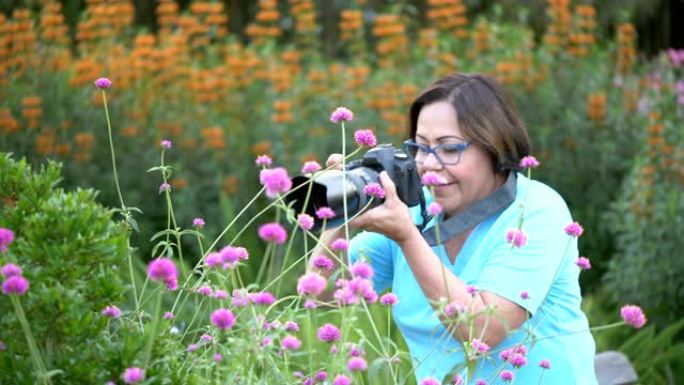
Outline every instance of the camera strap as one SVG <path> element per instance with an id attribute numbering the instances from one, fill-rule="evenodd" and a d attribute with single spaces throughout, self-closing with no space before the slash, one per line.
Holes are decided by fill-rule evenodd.
<path id="1" fill-rule="evenodd" d="M 510 171 L 506 182 L 499 188 L 485 198 L 475 203 L 460 213 L 443 222 L 437 221 L 436 225 L 427 229 L 422 232 L 423 237 L 431 247 L 444 243 L 455 236 L 464 232 L 480 223 L 492 215 L 508 207 L 514 202 L 517 191 L 517 176 L 515 171 Z M 438 244 L 436 233 L 437 226 L 439 226 L 440 241 Z"/>

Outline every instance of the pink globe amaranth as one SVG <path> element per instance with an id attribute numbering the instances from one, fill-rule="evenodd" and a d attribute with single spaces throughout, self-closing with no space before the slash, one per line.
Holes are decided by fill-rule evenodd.
<path id="1" fill-rule="evenodd" d="M 583 227 L 577 222 L 573 222 L 564 227 L 564 231 L 569 235 L 572 237 L 577 238 L 582 235 L 584 231 Z"/>
<path id="2" fill-rule="evenodd" d="M 319 274 L 315 272 L 310 272 L 306 274 L 301 276 L 298 281 L 297 288 L 298 293 L 303 296 L 309 295 L 316 296 L 323 292 L 327 286 L 327 279 Z"/>
<path id="3" fill-rule="evenodd" d="M 575 264 L 583 270 L 587 270 L 591 269 L 591 264 L 589 259 L 585 257 L 580 256 L 575 262 Z"/>
<path id="4" fill-rule="evenodd" d="M 421 379 L 420 385 L 441 385 L 441 382 L 435 378 L 431 377 L 428 377 L 422 380 Z"/>
<path id="5" fill-rule="evenodd" d="M 368 368 L 366 360 L 362 357 L 356 356 L 349 358 L 347 365 L 347 368 L 351 371 L 364 371 Z"/>
<path id="6" fill-rule="evenodd" d="M 271 293 L 267 291 L 263 291 L 265 292 L 251 293 L 249 296 L 250 301 L 253 303 L 257 305 L 269 305 L 273 304 L 276 300 L 275 296 Z"/>
<path id="7" fill-rule="evenodd" d="M 148 276 L 151 281 L 163 281 L 169 290 L 175 290 L 177 287 L 177 278 L 178 272 L 175 263 L 171 259 L 164 257 L 158 258 L 150 262 L 148 266 Z"/>
<path id="8" fill-rule="evenodd" d="M 529 155 L 522 158 L 519 165 L 520 168 L 525 169 L 535 168 L 539 166 L 540 165 L 539 161 L 533 156 Z"/>
<path id="9" fill-rule="evenodd" d="M 351 379 L 347 376 L 343 374 L 339 374 L 334 378 L 333 383 L 333 385 L 349 385 L 352 383 Z"/>
<path id="10" fill-rule="evenodd" d="M 349 243 L 346 239 L 342 238 L 337 238 L 339 239 L 334 240 L 331 245 L 331 249 L 334 251 L 345 251 L 348 249 Z"/>
<path id="11" fill-rule="evenodd" d="M 430 186 L 440 186 L 446 184 L 447 181 L 441 176 L 440 175 L 433 171 L 426 171 L 428 172 L 424 173 L 421 179 L 423 185 Z"/>
<path id="12" fill-rule="evenodd" d="M 364 186 L 363 190 L 366 195 L 377 198 L 381 199 L 385 199 L 386 193 L 383 187 L 378 183 L 373 182 Z"/>
<path id="13" fill-rule="evenodd" d="M 284 350 L 296 350 L 300 348 L 302 344 L 302 343 L 297 337 L 290 335 L 286 335 L 281 341 L 281 348 Z"/>
<path id="14" fill-rule="evenodd" d="M 359 146 L 371 147 L 375 147 L 377 144 L 377 140 L 375 135 L 372 130 L 368 129 L 363 129 L 361 130 L 357 130 L 354 134 L 354 138 L 356 142 Z"/>
<path id="15" fill-rule="evenodd" d="M 0 269 L 0 273 L 5 279 L 10 277 L 13 276 L 21 276 L 22 274 L 22 269 L 18 266 L 12 263 L 7 263 Z"/>
<path id="16" fill-rule="evenodd" d="M 368 279 L 372 277 L 374 273 L 372 266 L 368 263 L 364 261 L 357 261 L 349 267 L 353 277 L 359 277 Z"/>
<path id="17" fill-rule="evenodd" d="M 512 382 L 515 377 L 515 376 L 513 372 L 509 370 L 504 370 L 500 373 L 499 377 L 505 382 Z"/>
<path id="18" fill-rule="evenodd" d="M 305 174 L 312 173 L 319 171 L 323 168 L 321 166 L 318 162 L 314 161 L 306 161 L 303 165 L 301 171 L 301 172 Z"/>
<path id="19" fill-rule="evenodd" d="M 27 291 L 29 287 L 29 281 L 22 276 L 15 275 L 8 278 L 3 281 L 2 286 L 2 290 L 3 294 L 8 295 L 24 295 Z"/>
<path id="20" fill-rule="evenodd" d="M 514 247 L 523 247 L 527 242 L 527 235 L 522 230 L 518 229 L 509 229 L 506 235 L 506 242 L 511 244 Z"/>
<path id="21" fill-rule="evenodd" d="M 333 269 L 334 267 L 334 263 L 330 258 L 323 254 L 321 254 L 311 259 L 310 263 L 312 267 L 325 271 L 328 271 Z"/>
<path id="22" fill-rule="evenodd" d="M 169 140 L 165 139 L 160 141 L 160 146 L 165 149 L 171 149 L 172 145 L 172 142 Z"/>
<path id="23" fill-rule="evenodd" d="M 0 226 L 0 252 L 4 253 L 8 251 L 8 246 L 13 242 L 14 238 L 14 233 L 12 230 L 5 228 L 1 228 Z"/>
<path id="24" fill-rule="evenodd" d="M 549 369 L 551 368 L 551 364 L 549 360 L 548 359 L 544 359 L 539 362 L 539 366 L 543 369 Z"/>
<path id="25" fill-rule="evenodd" d="M 202 228 L 205 226 L 205 222 L 203 218 L 198 217 L 193 219 L 193 226 L 197 228 Z"/>
<path id="26" fill-rule="evenodd" d="M 283 244 L 287 239 L 287 232 L 280 224 L 276 223 L 268 223 L 260 226 L 258 230 L 258 234 L 261 239 L 267 242 L 271 242 L 277 244 Z"/>
<path id="27" fill-rule="evenodd" d="M 334 123 L 338 123 L 342 122 L 351 121 L 353 118 L 353 112 L 348 109 L 344 107 L 338 107 L 331 115 L 330 120 Z"/>
<path id="28" fill-rule="evenodd" d="M 221 308 L 214 311 L 211 315 L 211 323 L 218 328 L 222 330 L 227 330 L 233 327 L 236 319 L 235 315 L 229 310 L 224 308 Z"/>
<path id="29" fill-rule="evenodd" d="M 110 88 L 112 84 L 111 80 L 105 77 L 101 77 L 94 81 L 95 86 L 99 89 L 108 89 Z"/>
<path id="30" fill-rule="evenodd" d="M 626 324 L 630 325 L 637 329 L 643 327 L 647 320 L 642 310 L 639 306 L 633 305 L 626 305 L 621 308 L 621 316 Z"/>
<path id="31" fill-rule="evenodd" d="M 113 305 L 108 305 L 110 306 L 107 306 L 102 310 L 102 314 L 107 317 L 112 318 L 118 318 L 120 317 L 122 313 L 121 311 L 117 306 Z"/>
<path id="32" fill-rule="evenodd" d="M 340 339 L 341 335 L 340 331 L 334 324 L 326 323 L 318 329 L 317 334 L 318 339 L 323 342 L 331 343 L 336 342 Z"/>
<path id="33" fill-rule="evenodd" d="M 298 215 L 297 220 L 299 227 L 303 230 L 308 231 L 312 229 L 314 225 L 314 218 L 307 214 L 303 213 Z"/>
<path id="34" fill-rule="evenodd" d="M 329 207 L 324 206 L 318 209 L 315 214 L 316 214 L 317 218 L 322 219 L 320 220 L 327 219 L 331 219 L 335 217 L 336 215 L 334 211 Z"/>
<path id="35" fill-rule="evenodd" d="M 124 372 L 122 376 L 123 380 L 125 384 L 136 384 L 144 380 L 145 376 L 144 370 L 138 367 L 128 367 Z"/>
<path id="36" fill-rule="evenodd" d="M 443 209 L 443 208 L 440 204 L 436 202 L 433 202 L 428 205 L 427 210 L 428 214 L 432 216 L 436 216 L 442 213 Z"/>
<path id="37" fill-rule="evenodd" d="M 257 157 L 255 161 L 256 165 L 268 167 L 268 166 L 272 165 L 272 158 L 267 155 L 261 155 Z"/>
<path id="38" fill-rule="evenodd" d="M 398 304 L 399 302 L 397 295 L 393 293 L 387 293 L 385 294 L 384 294 L 380 297 L 379 302 L 383 305 L 388 306 L 392 306 Z"/>
<path id="39" fill-rule="evenodd" d="M 269 198 L 275 198 L 278 194 L 288 192 L 292 186 L 292 182 L 288 174 L 286 168 L 281 167 L 271 169 L 267 168 L 260 171 L 260 181 L 265 186 L 266 194 Z"/>

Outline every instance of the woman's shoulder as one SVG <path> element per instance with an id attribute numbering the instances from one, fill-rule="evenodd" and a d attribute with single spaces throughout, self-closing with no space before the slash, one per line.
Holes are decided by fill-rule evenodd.
<path id="1" fill-rule="evenodd" d="M 528 178 L 522 174 L 518 174 L 517 183 L 516 206 L 524 205 L 525 211 L 529 214 L 544 212 L 545 213 L 556 213 L 564 217 L 569 215 L 569 209 L 565 200 L 559 192 L 547 184 L 538 180 Z"/>

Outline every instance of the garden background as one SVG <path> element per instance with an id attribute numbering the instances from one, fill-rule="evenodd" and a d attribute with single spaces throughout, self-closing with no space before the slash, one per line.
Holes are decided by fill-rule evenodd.
<path id="1" fill-rule="evenodd" d="M 608 322 L 624 302 L 642 306 L 650 324 L 638 332 L 616 329 L 595 333 L 598 350 L 619 349 L 630 357 L 645 384 L 673 384 L 684 379 L 684 254 L 684 148 L 684 59 L 681 30 L 671 25 L 682 4 L 675 1 L 600 2 L 557 0 L 527 2 L 423 1 L 172 1 L 145 2 L 88 0 L 84 1 L 9 1 L 0 6 L 0 152 L 11 154 L 0 157 L 0 227 L 13 228 L 17 235 L 16 259 L 36 269 L 32 286 L 40 295 L 28 298 L 25 306 L 40 348 L 55 369 L 81 365 L 81 370 L 54 374 L 54 382 L 105 380 L 107 374 L 92 377 L 92 359 L 105 357 L 110 367 L 127 367 L 124 357 L 145 349 L 128 340 L 101 346 L 99 310 L 115 299 L 132 304 L 125 256 L 131 251 L 138 289 L 144 283 L 146 262 L 160 255 L 151 238 L 169 226 L 169 207 L 159 189 L 162 178 L 147 170 L 159 165 L 159 142 L 166 138 L 174 143 L 163 159 L 173 170 L 168 177 L 177 227 L 191 229 L 194 217 L 204 218 L 204 247 L 193 237 L 178 238 L 190 270 L 214 238 L 225 244 L 236 238 L 250 251 L 252 261 L 241 269 L 246 282 L 256 277 L 261 257 L 269 252 L 254 232 L 238 225 L 223 231 L 242 209 L 241 218 L 257 218 L 270 202 L 265 198 L 246 206 L 261 188 L 255 158 L 265 154 L 295 175 L 306 161 L 324 162 L 329 153 L 341 152 L 340 128 L 328 120 L 331 110 L 343 105 L 356 114 L 349 128 L 372 128 L 381 143 L 399 144 L 404 140 L 407 105 L 432 79 L 455 71 L 488 73 L 498 79 L 511 94 L 529 130 L 535 154 L 542 164 L 534 176 L 557 189 L 566 198 L 574 217 L 587 231 L 580 241 L 580 252 L 591 260 L 593 268 L 582 275 L 584 306 L 592 324 Z M 125 228 L 112 210 L 122 206 L 115 187 L 102 95 L 92 82 L 105 75 L 114 83 L 107 93 L 120 185 L 127 204 L 143 211 L 133 215 L 137 229 Z M 32 363 L 17 347 L 12 358 L 0 350 L 0 383 L 31 383 Z M 0 342 L 24 341 L 8 331 L 18 327 L 8 300 L 0 302 Z M 296 293 L 296 278 L 305 270 L 302 263 L 286 273 L 279 295 Z M 180 318 L 209 310 L 190 300 Z M 386 311 L 370 309 L 378 325 L 386 325 Z M 156 343 L 149 360 L 161 357 L 166 347 Z M 76 351 L 78 344 L 95 342 L 91 352 Z M 400 335 L 392 328 L 386 331 L 401 345 Z M 646 38 L 641 42 L 635 25 L 642 26 Z M 369 328 L 368 321 L 360 319 L 358 329 Z M 347 140 L 347 154 L 355 149 L 353 141 Z M 71 238 L 72 248 L 57 243 Z"/>

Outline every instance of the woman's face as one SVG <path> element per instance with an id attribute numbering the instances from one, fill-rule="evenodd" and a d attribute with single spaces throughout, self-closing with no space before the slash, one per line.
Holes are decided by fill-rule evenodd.
<path id="1" fill-rule="evenodd" d="M 447 184 L 440 186 L 435 186 L 435 201 L 443 207 L 444 212 L 448 217 L 457 214 L 473 203 L 487 196 L 499 187 L 505 180 L 504 176 L 496 174 L 491 160 L 482 147 L 473 143 L 462 152 L 459 162 L 455 165 L 442 165 L 436 158 L 434 154 L 430 154 L 418 167 L 418 171 L 421 176 L 426 172 L 433 171 L 445 179 Z M 416 142 L 432 147 L 447 143 L 460 143 L 466 141 L 460 130 L 455 109 L 447 101 L 439 101 L 424 106 L 420 111 L 417 121 Z"/>

